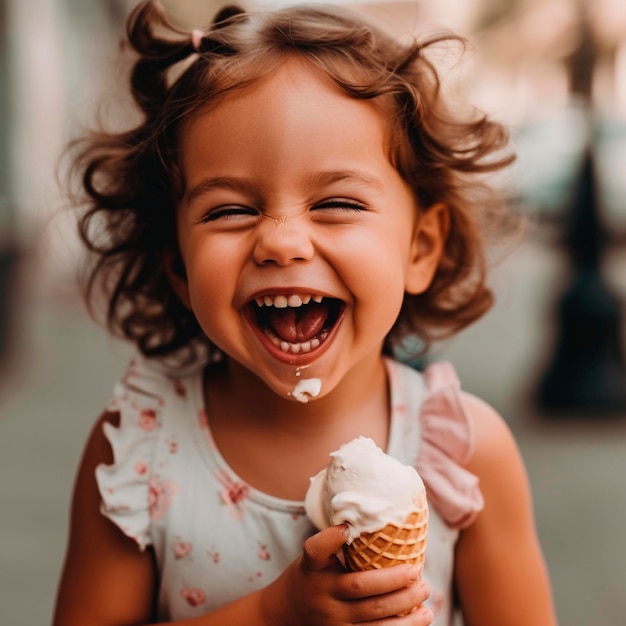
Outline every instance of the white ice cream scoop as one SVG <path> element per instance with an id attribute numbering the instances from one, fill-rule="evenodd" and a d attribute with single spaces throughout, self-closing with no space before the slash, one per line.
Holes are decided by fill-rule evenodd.
<path id="1" fill-rule="evenodd" d="M 417 503 L 421 506 L 426 500 L 424 484 L 415 468 L 404 464 L 386 454 L 373 440 L 365 437 L 358 437 L 342 446 L 330 455 L 331 460 L 328 466 L 313 477 L 305 498 L 305 511 L 317 529 L 343 523 L 347 525 L 351 541 L 363 533 L 375 532 L 390 523 L 401 523 Z"/>

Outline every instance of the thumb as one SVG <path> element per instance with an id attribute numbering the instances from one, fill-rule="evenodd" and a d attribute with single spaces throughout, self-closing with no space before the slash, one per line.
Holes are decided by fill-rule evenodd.
<path id="1" fill-rule="evenodd" d="M 337 565 L 337 560 L 334 554 L 340 550 L 346 542 L 347 536 L 347 526 L 343 525 L 332 526 L 317 533 L 306 540 L 303 549 L 303 558 L 302 565 L 305 570 L 316 571 Z"/>

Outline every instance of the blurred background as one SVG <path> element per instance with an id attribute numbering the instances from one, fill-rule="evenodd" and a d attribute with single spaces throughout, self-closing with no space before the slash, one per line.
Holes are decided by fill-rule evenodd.
<path id="1" fill-rule="evenodd" d="M 430 358 L 447 358 L 455 364 L 466 389 L 484 398 L 500 411 L 513 429 L 527 464 L 534 497 L 537 526 L 552 579 L 561 626 L 622 626 L 626 619 L 626 542 L 622 539 L 626 514 L 626 378 L 623 304 L 626 299 L 626 3 L 622 0 L 414 0 L 356 5 L 401 36 L 447 27 L 467 36 L 471 44 L 464 61 L 449 72 L 453 88 L 508 125 L 520 159 L 507 175 L 495 181 L 531 220 L 526 238 L 498 263 L 491 277 L 498 303 L 482 321 L 436 349 Z M 0 624 L 32 626 L 49 623 L 65 547 L 72 482 L 84 441 L 132 349 L 110 338 L 87 317 L 75 285 L 80 259 L 73 217 L 56 179 L 57 161 L 66 142 L 95 120 L 103 105 L 115 104 L 121 72 L 119 41 L 132 0 L 0 0 L 0 575 Z M 180 26 L 190 28 L 206 25 L 221 3 L 211 0 L 170 0 L 163 3 Z"/>

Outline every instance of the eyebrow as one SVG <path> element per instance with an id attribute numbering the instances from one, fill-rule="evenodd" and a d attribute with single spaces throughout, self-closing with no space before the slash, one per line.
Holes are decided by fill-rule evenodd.
<path id="1" fill-rule="evenodd" d="M 314 189 L 342 182 L 349 182 L 367 186 L 381 191 L 385 188 L 381 179 L 366 172 L 355 170 L 330 170 L 317 172 L 308 176 L 305 182 L 305 186 L 310 189 Z M 197 197 L 214 189 L 227 189 L 244 192 L 256 195 L 260 193 L 259 186 L 251 179 L 239 177 L 220 176 L 204 179 L 187 192 L 183 197 L 188 205 Z"/>
<path id="2" fill-rule="evenodd" d="M 230 189 L 235 191 L 239 191 L 253 193 L 258 193 L 258 187 L 253 181 L 246 178 L 223 176 L 208 178 L 203 180 L 184 195 L 184 199 L 188 205 L 197 197 L 213 189 Z"/>
<path id="3" fill-rule="evenodd" d="M 329 171 L 323 171 L 315 173 L 308 177 L 306 184 L 312 188 L 323 187 L 339 182 L 351 182 L 375 188 L 380 191 L 384 190 L 384 185 L 381 179 L 375 176 L 365 172 L 357 170 L 333 170 Z"/>

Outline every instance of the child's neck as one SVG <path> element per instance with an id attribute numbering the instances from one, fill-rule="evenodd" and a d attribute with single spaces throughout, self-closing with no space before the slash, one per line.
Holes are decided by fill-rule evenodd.
<path id="1" fill-rule="evenodd" d="M 359 435 L 368 436 L 384 449 L 387 444 L 390 416 L 390 407 L 387 377 L 384 362 L 380 358 L 347 375 L 339 386 L 326 396 L 303 404 L 278 396 L 253 375 L 236 364 L 229 364 L 218 377 L 207 380 L 205 398 L 209 424 L 219 450 L 232 469 L 244 480 L 254 487 L 272 495 L 292 500 L 302 500 L 310 478 L 328 463 L 328 454 L 344 443 Z"/>

